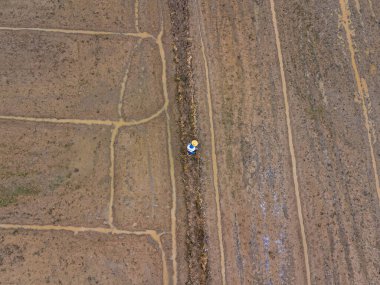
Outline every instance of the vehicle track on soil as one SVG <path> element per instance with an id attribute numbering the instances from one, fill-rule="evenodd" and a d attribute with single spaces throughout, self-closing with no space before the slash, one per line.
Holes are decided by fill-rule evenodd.
<path id="1" fill-rule="evenodd" d="M 203 22 L 201 9 L 198 0 L 196 2 L 200 20 L 198 25 L 201 44 L 201 48 L 205 71 L 207 92 L 206 93 L 207 96 L 208 110 L 210 128 L 211 144 L 211 157 L 212 161 L 213 181 L 215 195 L 215 199 L 217 219 L 218 236 L 219 242 L 220 257 L 220 261 L 222 280 L 222 284 L 225 285 L 226 284 L 225 261 L 225 255 L 223 243 L 223 238 L 221 216 L 220 202 L 220 198 L 218 180 L 218 172 L 216 152 L 215 134 L 214 127 L 212 106 L 211 91 L 210 84 L 209 71 L 206 53 L 203 39 L 202 34 L 201 23 Z"/>
<path id="2" fill-rule="evenodd" d="M 284 97 L 284 101 L 286 117 L 289 149 L 291 158 L 292 172 L 293 176 L 294 188 L 296 199 L 297 205 L 297 209 L 299 221 L 302 240 L 303 249 L 307 282 L 308 285 L 311 285 L 310 267 L 309 262 L 307 241 L 304 226 L 304 221 L 300 196 L 298 179 L 297 174 L 297 167 L 295 154 L 295 150 L 293 142 L 292 129 L 290 118 L 290 113 L 288 99 L 286 80 L 285 76 L 283 60 L 281 45 L 278 28 L 274 0 L 270 0 L 272 16 L 272 20 L 275 34 L 276 44 L 280 69 L 281 78 L 282 86 L 282 92 Z"/>
<path id="3" fill-rule="evenodd" d="M 350 54 L 351 64 L 355 79 L 357 90 L 359 94 L 361 103 L 362 111 L 364 117 L 370 151 L 372 166 L 374 174 L 376 188 L 379 201 L 380 201 L 380 184 L 377 169 L 377 165 L 373 146 L 372 135 L 374 130 L 372 128 L 370 122 L 366 100 L 369 100 L 368 90 L 367 85 L 365 79 L 361 77 L 357 63 L 355 55 L 355 51 L 354 44 L 353 40 L 354 30 L 350 27 L 351 21 L 350 17 L 351 13 L 347 0 L 339 0 L 340 5 L 341 9 L 341 23 L 345 31 L 347 43 Z"/>

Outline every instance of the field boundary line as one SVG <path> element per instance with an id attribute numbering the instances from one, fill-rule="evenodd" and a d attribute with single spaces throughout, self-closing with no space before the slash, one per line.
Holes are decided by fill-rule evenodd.
<path id="1" fill-rule="evenodd" d="M 380 202 L 380 184 L 377 170 L 377 166 L 373 146 L 370 122 L 368 111 L 366 104 L 366 95 L 368 91 L 365 87 L 366 85 L 365 79 L 361 77 L 356 61 L 354 43 L 352 37 L 354 32 L 350 25 L 351 21 L 350 18 L 351 13 L 347 0 L 339 0 L 342 14 L 341 17 L 341 22 L 346 34 L 347 43 L 350 54 L 351 64 L 355 79 L 356 83 L 357 90 L 359 94 L 361 101 L 362 111 L 365 121 L 365 126 L 366 128 L 370 151 L 372 166 L 374 174 L 377 193 L 379 202 Z"/>
<path id="2" fill-rule="evenodd" d="M 293 180 L 294 184 L 294 189 L 296 198 L 298 217 L 299 221 L 302 240 L 304 259 L 306 272 L 307 284 L 311 285 L 310 267 L 309 262 L 308 253 L 308 249 L 305 231 L 302 210 L 297 173 L 297 167 L 296 162 L 295 151 L 293 142 L 292 129 L 290 118 L 289 102 L 288 101 L 287 87 L 284 69 L 283 58 L 280 39 L 277 22 L 274 0 L 270 0 L 271 9 L 272 15 L 272 20 L 275 34 L 275 38 L 280 68 L 281 79 L 282 85 L 282 91 L 284 99 L 287 127 L 288 137 L 288 141 L 291 159 Z"/>
<path id="3" fill-rule="evenodd" d="M 102 125 L 111 126 L 116 124 L 120 122 L 116 121 L 107 120 L 85 119 L 69 119 L 47 118 L 30 117 L 18 116 L 2 116 L 1 114 L 0 119 L 5 120 L 13 120 L 20 121 L 37 122 L 46 123 L 63 124 L 84 125 Z"/>
<path id="4" fill-rule="evenodd" d="M 47 231 L 67 231 L 72 232 L 76 234 L 83 232 L 92 232 L 106 234 L 115 234 L 136 235 L 153 235 L 158 233 L 154 230 L 149 230 L 133 231 L 123 230 L 115 228 L 91 227 L 72 226 L 50 225 L 36 225 L 14 224 L 0 224 L 0 229 L 22 229 L 26 230 Z"/>
<path id="5" fill-rule="evenodd" d="M 161 115 L 161 113 L 165 111 L 167 104 L 165 103 L 159 110 L 150 116 L 146 118 L 139 120 L 135 120 L 125 121 L 121 120 L 117 121 L 107 120 L 85 119 L 68 119 L 46 118 L 29 117 L 17 116 L 0 116 L 0 120 L 8 120 L 23 121 L 43 123 L 63 124 L 82 125 L 97 125 L 112 126 L 123 127 L 134 126 L 144 124 L 152 120 Z"/>
<path id="6" fill-rule="evenodd" d="M 41 28 L 13 27 L 0 27 L 0 31 L 36 31 L 40 32 L 59 33 L 69 34 L 86 35 L 100 36 L 107 35 L 117 35 L 133 37 L 144 39 L 150 38 L 155 39 L 155 38 L 152 34 L 145 32 L 138 32 L 134 33 L 126 32 L 117 32 L 103 31 L 81 30 L 63 29 L 45 28 Z"/>
<path id="7" fill-rule="evenodd" d="M 213 176 L 213 180 L 215 199 L 217 219 L 218 238 L 219 244 L 220 257 L 220 261 L 222 280 L 222 284 L 225 285 L 226 283 L 225 255 L 223 241 L 220 200 L 220 195 L 218 183 L 218 172 L 216 151 L 215 136 L 213 120 L 212 102 L 208 63 L 203 40 L 201 27 L 201 23 L 200 21 L 198 25 L 200 36 L 201 44 L 201 48 L 204 64 L 205 71 L 207 92 L 206 93 L 208 109 L 209 121 L 210 126 L 211 146 L 211 153 Z M 199 11 L 201 21 L 202 20 L 202 12 L 201 12 L 198 0 L 197 0 L 197 4 Z"/>

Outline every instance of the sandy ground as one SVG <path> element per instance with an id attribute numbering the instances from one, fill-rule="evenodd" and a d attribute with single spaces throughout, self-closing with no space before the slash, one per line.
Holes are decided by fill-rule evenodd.
<path id="1" fill-rule="evenodd" d="M 380 284 L 379 266 L 380 262 L 380 152 L 378 127 L 380 123 L 379 71 L 380 57 L 380 4 L 372 0 L 302 1 L 297 0 L 213 1 L 88 0 L 72 1 L 19 0 L 1 3 L 0 22 L 0 284 L 374 284 Z M 197 157 L 186 157 L 184 144 L 195 137 L 202 143 Z"/>

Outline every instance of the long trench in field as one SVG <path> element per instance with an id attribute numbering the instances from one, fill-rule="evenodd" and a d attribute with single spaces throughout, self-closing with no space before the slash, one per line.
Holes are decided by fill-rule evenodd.
<path id="1" fill-rule="evenodd" d="M 209 280 L 208 251 L 207 237 L 205 221 L 204 188 L 201 181 L 202 171 L 202 162 L 200 157 L 196 156 L 188 156 L 184 147 L 182 150 L 181 160 L 183 180 L 185 191 L 184 195 L 186 202 L 186 245 L 187 251 L 186 253 L 188 269 L 187 284 L 207 284 Z M 189 0 L 180 1 L 170 0 L 169 5 L 171 21 L 171 31 L 174 45 L 173 49 L 176 72 L 176 84 L 177 82 L 176 97 L 177 107 L 179 116 L 178 120 L 179 134 L 182 146 L 186 146 L 192 139 L 198 139 L 197 118 L 197 101 L 194 95 L 195 93 L 193 78 L 190 32 L 189 27 Z"/>

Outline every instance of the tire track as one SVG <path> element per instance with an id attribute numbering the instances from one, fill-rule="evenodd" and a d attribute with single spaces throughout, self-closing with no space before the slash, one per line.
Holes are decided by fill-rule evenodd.
<path id="1" fill-rule="evenodd" d="M 309 263 L 307 242 L 306 237 L 304 226 L 304 222 L 300 197 L 298 180 L 297 173 L 297 169 L 295 153 L 292 134 L 292 129 L 290 119 L 290 115 L 286 82 L 281 46 L 279 34 L 275 9 L 275 5 L 274 0 L 270 0 L 271 9 L 272 15 L 272 20 L 274 29 L 279 62 L 284 100 L 285 109 L 287 126 L 289 149 L 291 158 L 294 187 L 297 204 L 297 209 L 302 239 L 303 251 L 304 255 L 305 267 L 307 280 L 307 284 L 311 285 L 310 267 Z"/>
<path id="2" fill-rule="evenodd" d="M 365 121 L 365 126 L 366 128 L 370 151 L 372 166 L 374 174 L 376 188 L 379 201 L 380 201 L 380 184 L 377 169 L 377 165 L 373 147 L 372 134 L 374 130 L 372 129 L 368 113 L 368 109 L 366 103 L 366 96 L 367 92 L 365 80 L 360 75 L 355 56 L 355 52 L 354 43 L 352 38 L 354 31 L 350 26 L 351 22 L 350 18 L 351 12 L 347 0 L 339 0 L 342 15 L 341 16 L 341 22 L 346 34 L 347 43 L 350 54 L 351 64 L 355 79 L 357 90 L 359 94 L 361 103 L 362 111 Z"/>
<path id="3" fill-rule="evenodd" d="M 220 196 L 218 182 L 218 172 L 216 152 L 215 135 L 213 120 L 212 102 L 211 95 L 209 72 L 208 64 L 203 40 L 201 27 L 202 17 L 201 8 L 197 0 L 198 11 L 200 19 L 198 27 L 200 36 L 201 44 L 201 48 L 205 70 L 207 91 L 206 93 L 208 106 L 208 111 L 210 128 L 211 144 L 211 156 L 212 160 L 213 180 L 217 218 L 217 223 L 219 244 L 220 258 L 220 263 L 222 279 L 222 284 L 225 285 L 226 284 L 225 261 L 225 255 L 223 242 L 222 227 L 221 217 L 220 200 Z"/>
<path id="4" fill-rule="evenodd" d="M 46 123 L 63 124 L 84 125 L 100 125 L 111 126 L 116 124 L 120 122 L 116 121 L 106 120 L 98 120 L 76 119 L 69 119 L 47 118 L 26 117 L 20 116 L 0 116 L 0 119 L 5 120 L 25 121 L 29 122 Z"/>

